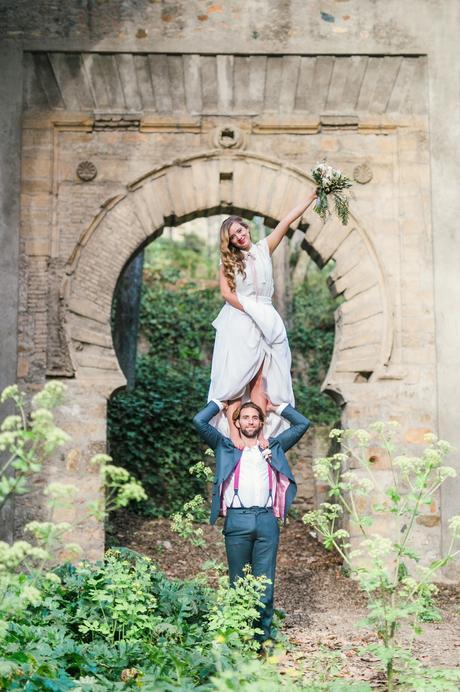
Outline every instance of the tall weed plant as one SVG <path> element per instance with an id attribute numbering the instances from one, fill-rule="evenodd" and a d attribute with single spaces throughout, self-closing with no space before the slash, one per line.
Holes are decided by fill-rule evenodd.
<path id="1" fill-rule="evenodd" d="M 437 501 L 437 495 L 442 483 L 455 475 L 455 470 L 443 462 L 451 450 L 450 444 L 431 435 L 426 435 L 425 444 L 417 456 L 397 453 L 398 424 L 380 422 L 370 426 L 370 430 L 332 430 L 330 435 L 340 446 L 340 451 L 331 456 L 315 460 L 314 471 L 316 478 L 329 486 L 329 501 L 304 516 L 303 521 L 321 536 L 325 546 L 338 552 L 368 598 L 368 615 L 363 623 L 377 633 L 378 641 L 366 647 L 380 662 L 386 676 L 387 690 L 391 692 L 399 685 L 404 689 L 456 690 L 460 684 L 460 670 L 427 669 L 413 657 L 413 639 L 421 630 L 423 621 L 437 615 L 432 606 L 432 598 L 437 589 L 433 582 L 440 571 L 460 554 L 460 516 L 453 516 L 449 522 L 451 537 L 450 544 L 443 558 L 427 560 L 417 546 L 416 535 L 417 523 Z M 390 480 L 384 487 L 374 466 L 379 457 L 384 460 Z M 348 519 L 348 529 L 343 524 L 344 514 Z"/>

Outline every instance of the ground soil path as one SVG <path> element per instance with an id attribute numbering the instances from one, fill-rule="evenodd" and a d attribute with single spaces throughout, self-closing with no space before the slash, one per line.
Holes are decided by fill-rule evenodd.
<path id="1" fill-rule="evenodd" d="M 356 625 L 366 614 L 366 603 L 355 582 L 344 575 L 339 559 L 321 546 L 300 521 L 292 521 L 282 531 L 277 569 L 275 605 L 287 613 L 282 632 L 293 646 L 282 658 L 281 665 L 286 668 L 293 667 L 307 669 L 320 676 L 327 676 L 328 671 L 340 669 L 340 675 L 353 680 L 367 680 L 378 689 L 380 685 L 371 656 L 360 655 L 359 648 L 372 640 L 372 634 Z M 206 547 L 200 548 L 192 547 L 172 532 L 167 519 L 145 519 L 125 512 L 117 515 L 112 522 L 110 538 L 111 545 L 123 545 L 148 556 L 170 577 L 190 578 L 199 572 L 202 564 L 208 560 L 226 561 L 220 527 L 204 526 Z M 455 668 L 460 666 L 460 586 L 442 586 L 436 603 L 444 617 L 442 623 L 424 623 L 423 634 L 416 639 L 415 650 L 417 657 L 427 665 Z"/>

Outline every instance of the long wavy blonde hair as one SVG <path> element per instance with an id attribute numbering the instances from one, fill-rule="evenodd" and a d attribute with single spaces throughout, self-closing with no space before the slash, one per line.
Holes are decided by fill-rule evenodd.
<path id="1" fill-rule="evenodd" d="M 236 222 L 248 229 L 248 224 L 239 216 L 231 216 L 223 221 L 220 230 L 220 247 L 223 270 L 229 286 L 232 292 L 235 292 L 236 286 L 235 276 L 237 271 L 244 277 L 246 277 L 245 268 L 245 257 L 241 249 L 234 246 L 230 241 L 229 235 L 232 224 Z"/>

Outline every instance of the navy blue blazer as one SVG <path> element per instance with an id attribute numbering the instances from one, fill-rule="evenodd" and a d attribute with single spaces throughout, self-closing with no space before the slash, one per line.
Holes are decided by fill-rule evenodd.
<path id="1" fill-rule="evenodd" d="M 286 457 L 285 452 L 298 442 L 310 425 L 310 421 L 290 405 L 286 405 L 281 415 L 291 423 L 291 427 L 274 437 L 270 437 L 268 441 L 271 452 L 271 458 L 269 462 L 277 474 L 278 488 L 275 500 L 275 514 L 284 520 L 297 492 L 296 483 Z M 222 507 L 222 489 L 223 485 L 233 472 L 241 456 L 241 451 L 235 447 L 230 438 L 223 435 L 208 422 L 219 412 L 219 406 L 212 400 L 193 418 L 193 423 L 201 437 L 214 451 L 216 464 L 212 496 L 210 523 L 215 524 L 218 516 L 225 511 Z"/>

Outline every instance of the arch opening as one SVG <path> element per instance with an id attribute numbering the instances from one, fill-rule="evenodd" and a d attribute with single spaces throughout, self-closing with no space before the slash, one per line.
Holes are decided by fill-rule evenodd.
<path id="1" fill-rule="evenodd" d="M 141 510 L 153 516 L 177 509 L 195 493 L 204 490 L 201 483 L 190 477 L 188 468 L 204 458 L 191 424 L 192 415 L 203 406 L 207 398 L 214 334 L 212 323 L 222 305 L 218 281 L 219 244 L 218 239 L 220 224 L 227 213 L 220 216 L 196 216 L 194 220 L 173 227 L 169 226 L 143 249 L 144 257 L 141 312 L 137 354 L 131 350 L 131 363 L 127 361 L 119 347 L 123 340 L 118 333 L 122 320 L 116 320 L 119 309 L 128 317 L 129 326 L 124 336 L 128 345 L 132 350 L 132 303 L 133 270 L 139 272 L 139 251 L 122 271 L 114 296 L 116 307 L 112 312 L 112 326 L 117 354 L 128 383 L 127 390 L 121 388 L 111 396 L 108 411 L 108 444 L 110 453 L 118 464 L 124 465 L 143 481 L 151 497 Z M 299 508 L 305 512 L 314 506 L 315 486 L 311 468 L 313 450 L 340 418 L 340 410 L 320 389 L 330 361 L 334 338 L 334 309 L 336 305 L 327 288 L 326 275 L 330 267 L 320 271 L 302 247 L 304 233 L 293 230 L 274 255 L 274 301 L 287 326 L 293 357 L 293 384 L 298 407 L 315 422 L 316 431 L 293 452 L 291 461 L 299 478 Z M 252 222 L 246 216 L 254 243 L 269 232 L 262 218 L 251 212 Z M 120 303 L 119 296 L 127 283 L 127 306 Z M 133 382 L 134 361 L 137 362 L 137 382 Z"/>
<path id="2" fill-rule="evenodd" d="M 90 410 L 97 440 L 88 442 L 88 447 L 107 448 L 107 411 L 105 402 L 127 384 L 115 354 L 111 328 L 112 298 L 122 270 L 134 256 L 164 232 L 165 227 L 198 217 L 207 217 L 213 214 L 237 212 L 246 217 L 263 217 L 271 227 L 316 186 L 305 172 L 270 158 L 244 151 L 219 151 L 205 153 L 155 169 L 127 187 L 125 192 L 107 201 L 100 213 L 82 235 L 66 267 L 67 276 L 62 289 L 63 324 L 74 375 L 74 397 L 82 408 Z M 344 299 L 335 312 L 335 337 L 332 357 L 322 387 L 342 408 L 342 418 L 346 421 L 347 402 L 356 398 L 356 387 L 363 388 L 381 373 L 389 359 L 392 343 L 392 323 L 384 273 L 375 249 L 362 224 L 351 214 L 349 226 L 342 226 L 332 215 L 325 223 L 309 213 L 292 226 L 292 233 L 301 232 L 300 248 L 308 253 L 320 267 L 333 266 L 328 280 L 331 293 Z"/>
<path id="3" fill-rule="evenodd" d="M 271 226 L 315 185 L 303 171 L 257 154 L 219 151 L 200 155 L 156 169 L 127 187 L 126 193 L 108 201 L 96 219 L 82 236 L 67 266 L 68 277 L 63 292 L 69 348 L 76 377 L 97 381 L 104 369 L 107 395 L 124 382 L 115 357 L 110 331 L 111 300 L 118 277 L 131 256 L 160 234 L 168 221 L 177 224 L 198 215 L 207 216 L 218 211 L 237 212 L 250 217 L 256 214 L 265 218 Z M 292 228 L 306 229 L 302 245 L 320 266 L 335 260 L 335 267 L 329 278 L 331 290 L 345 299 L 338 310 L 335 346 L 330 368 L 323 387 L 346 402 L 345 389 L 352 383 L 363 383 L 376 377 L 389 361 L 392 345 L 392 322 L 384 273 L 371 240 L 358 220 L 351 214 L 350 224 L 344 227 L 332 215 L 327 222 L 302 218 Z"/>

